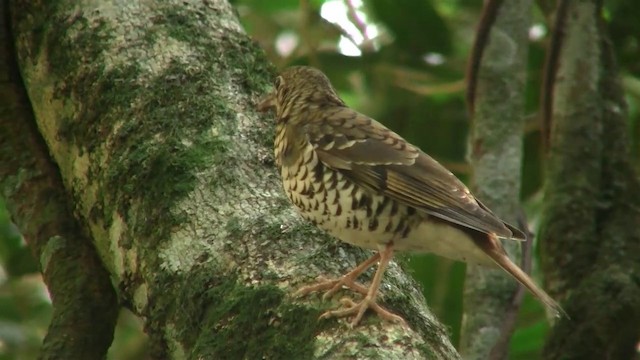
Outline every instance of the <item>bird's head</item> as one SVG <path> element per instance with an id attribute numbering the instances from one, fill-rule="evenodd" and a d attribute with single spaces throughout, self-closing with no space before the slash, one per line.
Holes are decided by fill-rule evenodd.
<path id="1" fill-rule="evenodd" d="M 276 120 L 288 123 L 289 121 L 304 121 L 307 117 L 304 113 L 325 107 L 341 106 L 345 106 L 344 102 L 340 99 L 327 77 L 320 71 L 314 68 L 305 66 L 294 66 L 286 69 L 274 80 L 274 90 L 264 98 L 258 106 L 259 111 L 266 111 L 270 109 L 276 109 Z"/>

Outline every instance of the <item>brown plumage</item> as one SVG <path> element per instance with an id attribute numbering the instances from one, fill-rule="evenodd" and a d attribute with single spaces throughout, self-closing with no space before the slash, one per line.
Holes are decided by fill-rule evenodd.
<path id="1" fill-rule="evenodd" d="M 498 238 L 525 239 L 521 231 L 503 222 L 473 196 L 465 185 L 435 160 L 378 122 L 349 108 L 338 96 L 325 75 L 311 67 L 290 67 L 277 77 L 274 92 L 265 98 L 259 106 L 261 110 L 276 109 L 275 159 L 281 173 L 285 192 L 304 218 L 345 242 L 378 252 L 351 272 L 336 280 L 323 280 L 319 284 L 299 289 L 298 295 L 326 289 L 325 299 L 345 286 L 366 296 L 358 304 L 349 299 L 343 299 L 344 308 L 327 312 L 322 317 L 355 315 L 351 325 L 356 325 L 369 307 L 387 320 L 403 322 L 401 318 L 376 304 L 376 294 L 386 267 L 395 250 L 433 253 L 456 260 L 500 267 L 524 285 L 555 313 L 562 312 L 561 307 L 507 257 Z M 356 278 L 378 260 L 379 266 L 369 289 L 356 282 Z"/>

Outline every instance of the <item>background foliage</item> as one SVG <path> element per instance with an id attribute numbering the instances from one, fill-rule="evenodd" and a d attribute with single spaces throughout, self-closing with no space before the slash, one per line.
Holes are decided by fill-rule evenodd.
<path id="1" fill-rule="evenodd" d="M 469 125 L 463 97 L 466 62 L 480 16 L 482 1 L 460 0 L 324 0 L 234 0 L 234 4 L 246 30 L 264 49 L 271 61 L 280 69 L 290 65 L 313 65 L 328 74 L 337 90 L 349 105 L 379 120 L 436 158 L 464 180 L 471 172 L 464 159 Z M 41 281 L 37 268 L 17 230 L 13 227 L 0 199 L 0 359 L 29 359 L 35 357 L 51 315 L 50 301 Z M 525 131 L 525 156 L 523 168 L 522 201 L 532 229 L 536 228 L 541 198 L 542 161 L 537 118 L 539 92 L 546 47 L 549 39 L 549 23 L 540 9 L 548 9 L 550 1 L 539 1 L 540 8 L 535 9 L 530 34 L 527 98 L 528 121 Z M 632 0 L 615 0 L 606 3 L 607 25 L 617 52 L 630 111 L 629 124 L 635 158 L 640 152 L 639 104 L 640 100 L 640 2 Z M 428 255 L 406 256 L 405 266 L 422 285 L 429 304 L 441 320 L 449 326 L 454 344 L 458 342 L 461 317 L 464 265 Z M 537 359 L 547 329 L 542 307 L 528 295 L 519 315 L 518 327 L 511 344 L 511 359 Z M 123 310 L 110 358 L 137 359 L 144 357 L 145 342 L 139 321 Z"/>

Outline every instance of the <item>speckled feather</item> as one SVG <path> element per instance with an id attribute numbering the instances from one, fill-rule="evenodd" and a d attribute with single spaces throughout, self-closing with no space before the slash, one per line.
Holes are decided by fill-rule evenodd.
<path id="1" fill-rule="evenodd" d="M 339 98 L 324 75 L 307 67 L 293 67 L 284 72 L 280 77 L 277 95 L 283 105 L 277 109 L 277 119 L 276 160 L 281 167 L 293 165 L 289 172 L 297 173 L 300 167 L 309 168 L 299 161 L 307 161 L 317 165 L 317 157 L 324 165 L 337 173 L 333 176 L 344 178 L 370 195 L 383 195 L 402 205 L 409 206 L 426 216 L 432 216 L 485 233 L 493 233 L 502 237 L 524 239 L 524 235 L 517 229 L 507 226 L 475 198 L 464 185 L 450 172 L 429 156 L 378 122 L 347 107 Z M 307 153 L 306 158 L 300 154 Z"/>
<path id="2" fill-rule="evenodd" d="M 507 257 L 497 237 L 516 239 L 526 238 L 521 231 L 503 222 L 471 194 L 467 187 L 449 171 L 432 158 L 378 122 L 349 108 L 338 96 L 325 75 L 315 69 L 307 67 L 292 67 L 287 69 L 276 79 L 276 90 L 259 105 L 262 110 L 276 108 L 276 121 L 275 158 L 281 174 L 285 191 L 302 216 L 343 241 L 365 248 L 379 249 L 380 245 L 391 244 L 398 250 L 430 252 L 457 260 L 500 266 L 521 282 L 554 311 L 561 311 L 560 307 Z"/>

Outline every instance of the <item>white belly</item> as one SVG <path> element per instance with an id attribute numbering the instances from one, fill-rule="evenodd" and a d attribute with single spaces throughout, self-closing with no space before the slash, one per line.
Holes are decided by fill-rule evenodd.
<path id="1" fill-rule="evenodd" d="M 457 228 L 438 221 L 423 220 L 414 231 L 413 231 L 405 238 L 395 242 L 395 248 L 400 251 L 406 251 L 431 253 L 454 260 L 459 261 L 483 265 L 494 266 L 494 262 L 473 241 L 467 234 Z"/>

